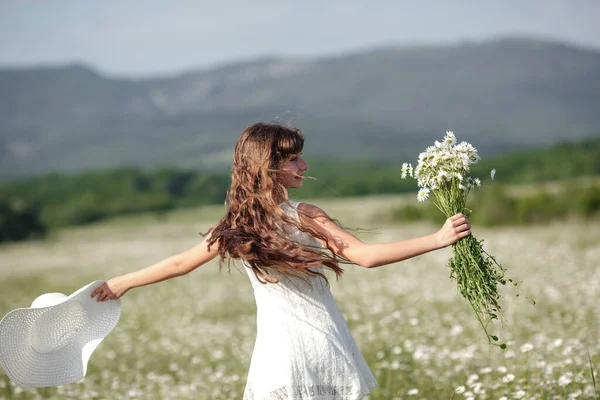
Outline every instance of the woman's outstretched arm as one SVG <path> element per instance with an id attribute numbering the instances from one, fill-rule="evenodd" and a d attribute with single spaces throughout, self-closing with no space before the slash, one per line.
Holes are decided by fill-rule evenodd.
<path id="1" fill-rule="evenodd" d="M 371 268 L 398 262 L 435 250 L 440 249 L 455 243 L 462 238 L 470 235 L 470 225 L 467 217 L 462 214 L 457 214 L 447 219 L 441 229 L 430 235 L 410 239 L 384 243 L 376 243 L 370 244 L 363 242 L 339 226 L 319 207 L 301 202 L 299 206 L 299 213 L 302 224 L 310 227 L 323 234 L 335 252 L 339 255 L 363 267 Z"/>
<path id="2" fill-rule="evenodd" d="M 168 257 L 163 260 L 142 269 L 112 278 L 92 292 L 91 297 L 98 295 L 97 301 L 103 301 L 111 299 L 117 299 L 124 295 L 130 289 L 155 283 L 187 274 L 197 268 L 215 258 L 218 254 L 217 245 L 213 245 L 209 251 L 208 247 L 209 233 L 200 243 L 184 252 Z"/>

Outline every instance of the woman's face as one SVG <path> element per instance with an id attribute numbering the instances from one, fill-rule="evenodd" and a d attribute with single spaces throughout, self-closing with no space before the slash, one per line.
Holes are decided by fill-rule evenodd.
<path id="1" fill-rule="evenodd" d="M 293 154 L 283 161 L 281 162 L 277 177 L 277 181 L 287 188 L 298 188 L 302 187 L 304 171 L 309 167 L 304 160 L 301 153 Z"/>

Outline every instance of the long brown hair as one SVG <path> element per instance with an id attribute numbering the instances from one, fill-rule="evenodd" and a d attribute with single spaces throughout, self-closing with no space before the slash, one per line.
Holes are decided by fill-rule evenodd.
<path id="1" fill-rule="evenodd" d="M 301 131 L 295 127 L 281 124 L 256 123 L 247 127 L 241 134 L 234 149 L 231 188 L 227 191 L 226 204 L 228 209 L 225 215 L 214 228 L 208 241 L 209 248 L 217 242 L 221 264 L 228 255 L 232 259 L 243 259 L 261 283 L 279 283 L 278 275 L 303 277 L 319 275 L 327 281 L 324 274 L 313 268 L 321 265 L 333 271 L 338 278 L 343 271 L 339 264 L 348 260 L 336 255 L 325 237 L 310 227 L 304 227 L 296 220 L 285 214 L 280 206 L 280 201 L 288 202 L 287 189 L 275 179 L 281 163 L 288 157 L 301 152 L 304 144 L 304 139 Z M 286 235 L 286 230 L 282 228 L 286 223 L 326 243 L 326 248 L 304 245 L 291 240 Z"/>

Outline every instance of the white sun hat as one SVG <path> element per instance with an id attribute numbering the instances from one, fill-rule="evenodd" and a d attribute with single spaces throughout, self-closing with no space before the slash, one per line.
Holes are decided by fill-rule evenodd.
<path id="1" fill-rule="evenodd" d="M 35 299 L 30 308 L 19 308 L 8 313 L 0 322 L 0 364 L 10 379 L 16 384 L 24 388 L 46 387 L 68 384 L 81 380 L 86 374 L 88 361 L 93 351 L 117 324 L 121 313 L 120 299 L 100 302 L 90 296 L 93 291 L 105 282 L 94 281 L 68 296 L 61 293 L 46 293 Z"/>

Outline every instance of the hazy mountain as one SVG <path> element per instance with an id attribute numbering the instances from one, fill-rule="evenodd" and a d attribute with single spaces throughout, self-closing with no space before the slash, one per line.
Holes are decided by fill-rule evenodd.
<path id="1" fill-rule="evenodd" d="M 470 141 L 484 154 L 534 147 L 600 134 L 600 52 L 547 41 L 512 38 L 480 43 L 468 43 L 452 46 L 391 47 L 321 59 L 301 60 L 271 58 L 153 79 L 133 80 L 108 77 L 84 65 L 48 68 L 0 69 L 0 178 L 37 174 L 57 170 L 78 170 L 124 164 L 151 166 L 167 164 L 190 167 L 221 167 L 228 164 L 235 141 L 243 127 L 256 120 L 276 120 L 292 122 L 304 131 L 307 138 L 306 154 L 318 156 L 412 159 L 435 139 L 441 138 L 446 130 L 454 130 L 460 140 Z"/>

